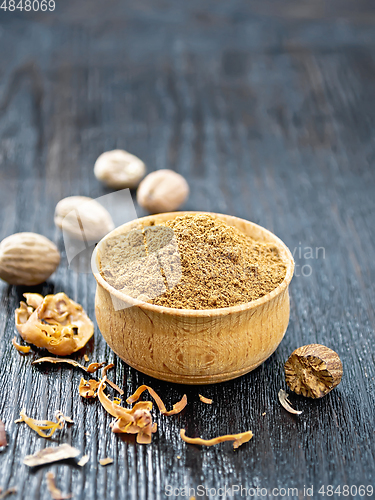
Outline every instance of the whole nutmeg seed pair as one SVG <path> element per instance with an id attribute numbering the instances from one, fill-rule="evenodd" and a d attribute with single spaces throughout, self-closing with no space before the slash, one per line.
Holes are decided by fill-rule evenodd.
<path id="1" fill-rule="evenodd" d="M 105 152 L 98 157 L 94 167 L 94 173 L 97 178 L 108 186 L 116 189 L 131 188 L 135 188 L 139 185 L 137 192 L 137 200 L 140 206 L 151 213 L 171 212 L 177 209 L 184 203 L 188 196 L 189 192 L 189 186 L 183 176 L 169 169 L 162 169 L 149 174 L 140 182 L 146 172 L 146 166 L 139 158 L 123 150 L 114 150 Z"/>
<path id="2" fill-rule="evenodd" d="M 33 286 L 42 283 L 51 276 L 58 266 L 60 261 L 60 254 L 55 244 L 45 237 L 39 234 L 30 232 L 23 232 L 14 234 L 4 239 L 0 244 L 0 278 L 10 284 L 17 285 Z M 110 215 L 104 207 L 95 200 L 88 197 L 78 196 L 73 196 L 61 200 L 57 205 L 55 211 L 55 225 L 63 230 L 69 237 L 87 242 L 98 241 L 115 227 Z"/>
<path id="3" fill-rule="evenodd" d="M 56 245 L 43 236 L 35 233 L 18 233 L 5 238 L 0 245 L 0 277 L 10 284 L 31 286 L 39 284 L 46 280 L 56 269 L 60 261 L 60 255 Z M 101 204 L 91 198 L 82 196 L 72 196 L 63 199 L 56 205 L 54 223 L 69 237 L 87 242 L 95 242 L 99 240 L 114 228 L 111 216 Z M 137 200 L 140 205 L 151 213 L 166 212 L 176 210 L 187 199 L 189 192 L 189 186 L 183 177 L 172 170 L 162 169 L 149 174 L 140 184 L 137 193 Z M 140 181 L 146 172 L 146 166 L 139 158 L 123 150 L 113 150 L 101 154 L 95 163 L 94 172 L 97 178 L 109 186 L 117 189 L 137 187 Z"/>

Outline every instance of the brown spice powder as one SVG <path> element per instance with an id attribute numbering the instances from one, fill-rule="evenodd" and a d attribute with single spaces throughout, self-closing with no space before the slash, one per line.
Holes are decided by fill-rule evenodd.
<path id="1" fill-rule="evenodd" d="M 186 214 L 156 226 L 148 226 L 108 240 L 105 248 L 101 255 L 101 274 L 114 287 L 133 297 L 137 297 L 157 305 L 181 309 L 210 309 L 228 307 L 245 303 L 258 299 L 273 290 L 284 280 L 286 273 L 286 266 L 280 255 L 279 250 L 276 245 L 255 241 L 237 229 L 216 218 L 206 214 L 192 215 Z"/>

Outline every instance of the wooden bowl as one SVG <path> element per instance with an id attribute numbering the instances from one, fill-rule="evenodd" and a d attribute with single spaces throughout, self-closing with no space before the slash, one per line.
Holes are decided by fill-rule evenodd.
<path id="1" fill-rule="evenodd" d="M 198 214 L 204 212 L 175 212 L 148 216 L 125 224 L 115 229 L 99 242 L 92 256 L 92 269 L 97 282 L 95 307 L 97 323 L 104 338 L 116 354 L 132 367 L 155 378 L 176 383 L 193 384 L 210 384 L 233 379 L 253 370 L 266 360 L 276 349 L 284 336 L 289 320 L 289 298 L 288 287 L 293 275 L 294 265 L 292 254 L 284 243 L 271 232 L 251 222 L 233 216 L 210 213 L 258 241 L 272 243 L 278 246 L 281 255 L 287 266 L 286 278 L 276 289 L 257 300 L 241 305 L 219 309 L 199 310 L 175 309 L 146 303 L 130 297 L 110 286 L 99 273 L 99 258 L 98 251 L 106 239 L 150 224 L 152 220 L 156 224 L 186 214 Z M 126 307 L 119 309 L 118 305 Z"/>

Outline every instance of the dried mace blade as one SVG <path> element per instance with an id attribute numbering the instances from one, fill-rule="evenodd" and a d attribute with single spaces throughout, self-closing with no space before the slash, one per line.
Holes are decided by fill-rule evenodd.
<path id="1" fill-rule="evenodd" d="M 15 348 L 19 353 L 24 354 L 28 354 L 30 351 L 30 346 L 23 346 L 17 343 L 17 338 L 15 337 L 12 339 L 12 343 Z"/>
<path id="2" fill-rule="evenodd" d="M 55 483 L 55 477 L 54 473 L 50 471 L 51 472 L 48 472 L 46 476 L 47 482 L 47 487 L 52 499 L 55 500 L 64 500 L 72 498 L 73 494 L 63 494 L 60 489 L 58 489 Z"/>
<path id="3" fill-rule="evenodd" d="M 208 440 L 200 438 L 191 438 L 185 435 L 185 429 L 180 429 L 180 435 L 181 439 L 189 444 L 203 445 L 208 446 L 213 446 L 222 442 L 227 441 L 233 441 L 233 445 L 234 449 L 238 448 L 244 443 L 248 442 L 253 437 L 253 433 L 250 430 L 242 433 L 236 434 L 219 436 Z"/>
<path id="4" fill-rule="evenodd" d="M 79 392 L 80 396 L 87 399 L 94 398 L 97 396 L 97 390 L 99 386 L 100 382 L 92 379 L 88 380 L 81 378 L 81 380 L 79 386 Z"/>
<path id="5" fill-rule="evenodd" d="M 157 424 L 152 422 L 152 417 L 150 412 L 152 408 L 152 402 L 149 401 L 136 403 L 131 409 L 127 409 L 119 405 L 119 400 L 115 400 L 111 401 L 105 393 L 104 390 L 106 386 L 107 377 L 104 375 L 100 383 L 98 390 L 98 399 L 106 411 L 117 419 L 110 425 L 113 433 L 126 433 L 137 434 L 137 442 L 141 444 L 147 444 L 151 443 L 151 439 L 152 433 L 155 433 L 157 429 Z"/>
<path id="6" fill-rule="evenodd" d="M 43 363 L 60 364 L 68 364 L 81 369 L 88 373 L 93 373 L 104 366 L 106 362 L 98 363 L 92 363 L 87 367 L 84 366 L 72 359 L 68 358 L 41 357 L 35 360 L 30 364 L 34 365 Z"/>
<path id="7" fill-rule="evenodd" d="M 288 398 L 288 394 L 282 389 L 280 389 L 278 395 L 279 400 L 281 404 L 288 412 L 293 414 L 298 415 L 302 414 L 302 411 L 298 411 L 293 408 L 292 407 Z"/>
<path id="8" fill-rule="evenodd" d="M 7 441 L 6 434 L 5 425 L 1 419 L 0 422 L 0 448 L 2 447 L 6 447 L 7 445 Z"/>
<path id="9" fill-rule="evenodd" d="M 187 395 L 183 395 L 182 399 L 173 405 L 173 409 L 169 411 L 166 410 L 164 403 L 155 391 L 150 387 L 146 385 L 141 385 L 134 394 L 127 398 L 127 403 L 131 404 L 138 400 L 142 393 L 147 390 L 152 397 L 155 401 L 160 411 L 164 415 L 169 416 L 180 413 L 187 405 Z"/>
<path id="10" fill-rule="evenodd" d="M 26 456 L 24 460 L 24 464 L 30 467 L 34 467 L 47 464 L 54 463 L 58 461 L 76 458 L 80 453 L 79 449 L 74 448 L 67 444 L 63 444 L 56 447 L 48 447 L 41 450 L 32 455 Z"/>
<path id="11" fill-rule="evenodd" d="M 17 487 L 12 487 L 6 490 L 7 491 L 2 492 L 1 488 L 0 491 L 0 500 L 2 500 L 9 496 L 10 495 L 12 495 L 18 492 Z"/>
<path id="12" fill-rule="evenodd" d="M 61 429 L 64 427 L 65 422 L 72 424 L 75 423 L 68 417 L 64 416 L 60 410 L 55 412 L 56 423 L 48 420 L 37 420 L 30 417 L 26 415 L 25 410 L 26 409 L 22 409 L 20 413 L 20 419 L 16 419 L 15 423 L 19 423 L 24 422 L 33 430 L 38 433 L 42 437 L 48 439 L 52 437 L 56 430 Z M 42 431 L 45 430 L 50 430 L 49 435 Z"/>
<path id="13" fill-rule="evenodd" d="M 340 383 L 343 373 L 343 368 L 342 363 L 337 353 L 325 346 L 318 344 L 311 344 L 299 348 L 294 351 L 284 365 L 286 381 L 291 390 L 298 394 L 308 397 L 315 398 L 320 398 L 324 396 L 328 393 Z"/>
<path id="14" fill-rule="evenodd" d="M 199 396 L 200 401 L 206 404 L 212 404 L 213 402 L 213 400 L 205 397 L 203 395 L 199 394 L 198 396 Z"/>

